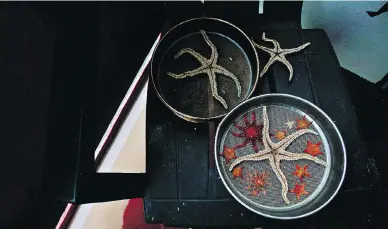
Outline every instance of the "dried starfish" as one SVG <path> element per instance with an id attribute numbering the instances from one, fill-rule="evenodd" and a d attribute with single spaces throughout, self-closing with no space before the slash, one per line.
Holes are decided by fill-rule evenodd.
<path id="1" fill-rule="evenodd" d="M 182 54 L 186 53 L 191 54 L 194 58 L 200 62 L 201 66 L 196 69 L 184 72 L 185 73 L 176 74 L 169 72 L 168 75 L 176 79 L 181 79 L 198 75 L 203 73 L 208 75 L 211 87 L 212 96 L 216 99 L 228 110 L 228 106 L 223 98 L 219 96 L 217 87 L 216 78 L 216 73 L 226 76 L 230 78 L 235 82 L 237 89 L 237 94 L 239 98 L 241 95 L 241 86 L 239 81 L 237 77 L 232 73 L 223 67 L 217 64 L 218 58 L 218 53 L 215 45 L 211 42 L 206 34 L 204 30 L 199 30 L 208 46 L 211 48 L 211 55 L 209 59 L 206 58 L 197 52 L 190 48 L 183 49 L 173 58 L 178 59 Z"/>
<path id="2" fill-rule="evenodd" d="M 269 132 L 269 122 L 267 114 L 267 110 L 265 106 L 263 108 L 263 120 L 264 126 L 262 131 L 264 149 L 257 153 L 252 154 L 237 158 L 230 166 L 229 170 L 232 171 L 235 166 L 245 161 L 259 161 L 268 160 L 274 172 L 282 185 L 282 197 L 287 204 L 289 204 L 289 201 L 287 197 L 288 188 L 288 184 L 287 180 L 280 167 L 280 161 L 283 160 L 290 161 L 294 161 L 302 159 L 313 161 L 318 164 L 326 166 L 326 162 L 322 160 L 305 153 L 294 153 L 286 151 L 286 148 L 294 141 L 299 137 L 307 133 L 318 135 L 315 131 L 309 129 L 305 129 L 299 130 L 288 136 L 282 140 L 276 143 L 272 142 Z"/>
<path id="3" fill-rule="evenodd" d="M 274 62 L 278 61 L 284 64 L 288 68 L 289 72 L 289 80 L 290 82 L 293 76 L 293 70 L 292 66 L 286 58 L 285 56 L 289 54 L 298 52 L 302 50 L 306 47 L 312 43 L 309 42 L 300 46 L 296 48 L 288 49 L 282 49 L 279 44 L 276 40 L 267 38 L 265 37 L 265 33 L 263 33 L 262 38 L 263 41 L 265 41 L 273 43 L 274 47 L 273 49 L 272 49 L 262 46 L 259 45 L 252 40 L 252 42 L 254 46 L 270 54 L 270 58 L 260 74 L 260 78 L 261 77 L 266 73 L 269 68 Z"/>
<path id="4" fill-rule="evenodd" d="M 287 125 L 289 129 L 292 129 L 295 123 L 294 121 L 289 121 L 285 124 Z"/>

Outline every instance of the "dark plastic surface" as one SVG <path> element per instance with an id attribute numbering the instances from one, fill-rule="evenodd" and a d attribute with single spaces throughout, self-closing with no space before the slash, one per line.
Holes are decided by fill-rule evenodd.
<path id="1" fill-rule="evenodd" d="M 216 123 L 202 124 L 192 124 L 178 118 L 157 99 L 152 88 L 149 88 L 147 104 L 147 175 L 150 179 L 145 198 L 146 221 L 156 223 L 163 222 L 167 225 L 204 225 L 211 226 L 242 225 L 259 226 L 267 223 L 268 219 L 247 212 L 229 195 L 218 176 L 212 156 L 212 147 Z M 311 223 L 318 219 L 336 218 L 340 213 L 343 218 L 366 213 L 362 211 L 377 203 L 367 199 L 375 182 L 374 167 L 368 160 L 363 142 L 358 129 L 358 124 L 336 56 L 326 35 L 322 30 L 309 30 L 289 29 L 281 26 L 275 30 L 264 29 L 268 37 L 276 39 L 283 48 L 292 48 L 308 41 L 313 44 L 300 53 L 287 57 L 294 69 L 294 78 L 292 83 L 288 83 L 288 71 L 283 65 L 275 64 L 259 83 L 255 95 L 271 92 L 288 93 L 308 100 L 317 105 L 330 116 L 340 130 L 347 148 L 348 160 L 347 176 L 338 196 L 322 211 L 304 220 L 295 222 Z M 245 32 L 256 41 L 260 42 L 263 30 L 254 27 Z M 355 199 L 364 203 L 362 209 L 356 209 L 353 205 Z M 259 51 L 261 65 L 267 62 L 267 55 Z M 201 209 L 211 209 L 218 213 L 210 217 L 208 212 Z M 199 221 L 201 217 L 205 222 Z"/>

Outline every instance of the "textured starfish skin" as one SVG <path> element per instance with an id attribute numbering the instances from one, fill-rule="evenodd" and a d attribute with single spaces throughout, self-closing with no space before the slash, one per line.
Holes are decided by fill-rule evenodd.
<path id="1" fill-rule="evenodd" d="M 286 55 L 290 55 L 289 54 L 298 52 L 302 50 L 306 47 L 312 43 L 309 42 L 300 46 L 296 48 L 288 49 L 282 49 L 279 44 L 276 40 L 267 38 L 265 37 L 265 33 L 263 33 L 262 38 L 263 41 L 270 42 L 274 45 L 274 48 L 272 49 L 262 46 L 259 45 L 252 40 L 252 42 L 254 46 L 270 54 L 270 58 L 260 74 L 261 78 L 267 71 L 271 65 L 277 61 L 281 62 L 282 63 L 288 68 L 289 72 L 289 80 L 290 82 L 293 76 L 293 70 L 292 66 L 286 58 Z"/>
<path id="2" fill-rule="evenodd" d="M 263 107 L 263 120 L 264 126 L 262 131 L 264 149 L 256 153 L 240 157 L 235 160 L 230 166 L 229 170 L 232 171 L 235 166 L 245 161 L 258 161 L 269 160 L 272 169 L 281 183 L 282 187 L 282 192 L 281 192 L 283 200 L 288 204 L 290 203 L 287 197 L 288 188 L 288 184 L 287 180 L 280 167 L 280 160 L 293 161 L 304 159 L 309 160 L 321 165 L 326 166 L 326 162 L 320 159 L 305 153 L 293 153 L 286 150 L 289 145 L 299 137 L 303 135 L 308 133 L 318 135 L 315 131 L 309 129 L 305 129 L 299 130 L 288 136 L 282 140 L 276 143 L 272 142 L 269 132 L 269 122 L 266 107 Z"/>
<path id="3" fill-rule="evenodd" d="M 246 139 L 242 143 L 234 147 L 237 149 L 244 147 L 250 142 L 255 152 L 258 152 L 258 149 L 257 142 L 261 144 L 262 144 L 262 130 L 263 124 L 258 124 L 256 120 L 256 116 L 254 112 L 252 112 L 252 120 L 250 123 L 246 115 L 243 116 L 245 126 L 240 126 L 236 123 L 234 123 L 234 126 L 241 131 L 242 131 L 242 133 L 238 133 L 232 132 L 232 135 L 236 137 L 242 138 Z"/>
<path id="4" fill-rule="evenodd" d="M 202 65 L 194 70 L 187 71 L 183 73 L 177 74 L 169 72 L 168 75 L 176 79 L 182 79 L 188 77 L 192 77 L 201 74 L 207 74 L 209 78 L 211 88 L 212 96 L 216 99 L 223 105 L 225 109 L 228 109 L 228 106 L 226 102 L 218 93 L 216 78 L 216 74 L 223 75 L 228 77 L 232 79 L 236 85 L 237 89 L 237 94 L 239 98 L 241 95 L 241 85 L 237 77 L 232 73 L 223 67 L 217 64 L 218 58 L 218 53 L 216 47 L 210 40 L 204 31 L 199 30 L 208 46 L 211 48 L 211 54 L 210 58 L 206 58 L 199 53 L 190 48 L 186 48 L 181 50 L 174 58 L 177 59 L 182 55 L 186 53 L 191 55 Z"/>

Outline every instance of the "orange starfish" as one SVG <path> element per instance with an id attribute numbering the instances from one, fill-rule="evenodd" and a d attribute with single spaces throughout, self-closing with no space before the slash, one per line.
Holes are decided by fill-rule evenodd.
<path id="1" fill-rule="evenodd" d="M 297 123 L 297 127 L 296 128 L 297 130 L 302 129 L 307 129 L 312 123 L 313 122 L 309 122 L 306 120 L 306 116 L 302 116 L 304 117 L 301 119 L 296 118 L 298 119 L 296 119 Z"/>
<path id="2" fill-rule="evenodd" d="M 301 185 L 297 184 L 296 183 L 294 189 L 290 190 L 291 193 L 295 193 L 296 194 L 296 198 L 299 199 L 301 195 L 305 195 L 310 194 L 306 191 L 305 190 L 305 185 L 303 182 Z"/>
<path id="3" fill-rule="evenodd" d="M 237 177 L 239 177 L 243 178 L 242 169 L 243 171 L 244 167 L 238 166 L 234 168 L 232 172 L 232 174 L 235 180 Z"/>
<path id="4" fill-rule="evenodd" d="M 230 160 L 235 159 L 238 157 L 235 154 L 235 150 L 234 148 L 230 148 L 226 146 L 224 146 L 224 149 L 222 154 L 219 155 L 222 156 L 225 158 L 226 164 L 228 164 Z"/>
<path id="5" fill-rule="evenodd" d="M 251 193 L 252 196 L 256 196 L 260 194 L 261 191 L 265 196 L 267 192 L 265 188 L 265 187 L 270 184 L 268 182 L 269 175 L 265 170 L 264 172 L 259 174 L 257 170 L 256 169 L 254 175 L 250 174 L 249 174 L 247 179 L 246 179 L 249 183 L 247 187 L 245 188 L 248 190 L 252 190 Z"/>
<path id="6" fill-rule="evenodd" d="M 276 134 L 273 136 L 279 140 L 283 140 L 286 136 L 286 131 L 281 131 L 275 130 Z"/>
<path id="7" fill-rule="evenodd" d="M 304 177 L 311 177 L 311 175 L 307 172 L 308 166 L 306 165 L 303 167 L 302 167 L 298 164 L 296 164 L 296 168 L 295 172 L 291 173 L 297 176 L 300 180 L 300 182 L 302 182 Z"/>
<path id="8" fill-rule="evenodd" d="M 260 193 L 256 190 L 252 190 L 251 194 L 252 196 L 256 196 Z"/>
<path id="9" fill-rule="evenodd" d="M 312 143 L 309 141 L 307 141 L 307 146 L 305 150 L 303 151 L 306 153 L 310 154 L 310 155 L 315 157 L 316 156 L 320 154 L 323 154 L 323 152 L 321 152 L 320 148 L 321 142 L 315 143 L 317 144 Z"/>

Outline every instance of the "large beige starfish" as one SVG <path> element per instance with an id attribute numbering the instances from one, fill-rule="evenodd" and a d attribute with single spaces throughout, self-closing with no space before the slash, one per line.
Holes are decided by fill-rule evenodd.
<path id="1" fill-rule="evenodd" d="M 273 49 L 272 49 L 262 46 L 259 45 L 252 40 L 252 42 L 254 46 L 270 54 L 270 58 L 260 74 L 260 78 L 261 77 L 266 73 L 269 68 L 274 62 L 278 61 L 282 63 L 288 68 L 289 72 L 289 80 L 290 82 L 293 76 L 293 70 L 292 66 L 286 58 L 285 56 L 289 54 L 298 52 L 302 50 L 306 47 L 312 43 L 309 42 L 300 46 L 296 48 L 288 49 L 282 49 L 279 44 L 276 40 L 267 38 L 265 37 L 265 33 L 263 33 L 262 38 L 263 41 L 265 41 L 273 43 L 274 47 Z"/>
<path id="2" fill-rule="evenodd" d="M 180 74 L 176 74 L 169 72 L 167 74 L 174 78 L 178 79 L 182 79 L 190 76 L 190 77 L 198 75 L 203 73 L 208 75 L 211 87 L 212 96 L 216 99 L 227 109 L 229 107 L 225 101 L 218 93 L 216 78 L 216 73 L 226 76 L 230 78 L 235 82 L 237 89 L 237 94 L 239 98 L 241 95 L 241 86 L 239 81 L 237 77 L 232 73 L 223 67 L 217 64 L 218 58 L 218 53 L 215 45 L 211 42 L 206 34 L 204 30 L 200 30 L 201 33 L 204 39 L 207 44 L 211 49 L 211 55 L 209 59 L 206 58 L 197 52 L 190 48 L 186 48 L 181 50 L 174 58 L 179 58 L 182 54 L 187 53 L 192 55 L 196 59 L 200 62 L 201 66 L 196 69 L 184 72 Z"/>
<path id="3" fill-rule="evenodd" d="M 276 143 L 272 142 L 269 132 L 269 122 L 266 107 L 263 107 L 263 128 L 262 132 L 264 149 L 260 152 L 240 157 L 235 160 L 231 165 L 229 169 L 231 172 L 235 166 L 245 161 L 262 161 L 268 159 L 272 169 L 281 183 L 282 187 L 282 197 L 287 204 L 289 204 L 289 201 L 287 197 L 288 188 L 288 184 L 287 180 L 280 167 L 280 160 L 293 161 L 304 159 L 309 160 L 322 165 L 326 166 L 326 162 L 318 158 L 305 153 L 294 153 L 286 151 L 286 148 L 295 140 L 299 137 L 307 133 L 318 135 L 315 131 L 309 129 L 305 129 L 299 130 L 288 136 L 284 139 Z"/>

